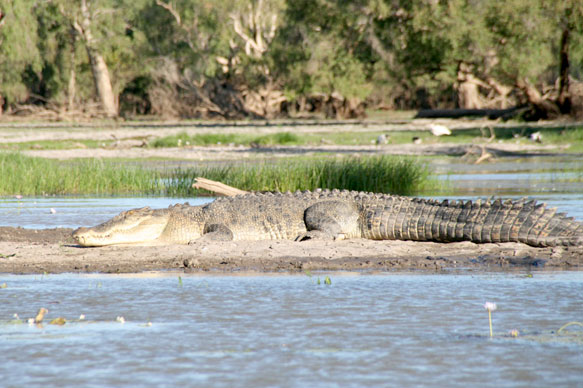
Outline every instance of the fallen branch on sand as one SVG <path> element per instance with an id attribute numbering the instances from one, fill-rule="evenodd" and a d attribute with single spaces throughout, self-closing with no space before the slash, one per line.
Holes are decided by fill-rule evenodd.
<path id="1" fill-rule="evenodd" d="M 195 183 L 193 183 L 192 187 L 198 189 L 203 189 L 222 195 L 229 196 L 233 196 L 238 195 L 247 194 L 248 192 L 224 184 L 219 182 L 200 177 L 195 178 Z"/>

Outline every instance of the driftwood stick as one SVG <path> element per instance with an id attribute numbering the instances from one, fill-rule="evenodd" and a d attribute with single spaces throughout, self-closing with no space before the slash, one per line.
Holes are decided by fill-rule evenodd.
<path id="1" fill-rule="evenodd" d="M 247 194 L 248 192 L 229 186 L 219 182 L 200 177 L 195 178 L 195 183 L 193 183 L 192 187 L 198 189 L 203 189 L 222 195 L 229 196 L 233 196 L 238 195 Z"/>

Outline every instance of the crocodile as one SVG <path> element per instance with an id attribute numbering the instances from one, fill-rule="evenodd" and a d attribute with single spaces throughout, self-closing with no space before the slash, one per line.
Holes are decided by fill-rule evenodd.
<path id="1" fill-rule="evenodd" d="M 521 242 L 535 247 L 554 246 L 583 245 L 583 224 L 536 201 L 499 199 L 482 201 L 445 200 L 441 201 L 384 194 L 340 190 L 316 190 L 291 193 L 254 193 L 220 198 L 208 204 L 197 206 L 179 204 L 163 209 L 140 208 L 126 211 L 97 226 L 79 228 L 73 232 L 73 238 L 80 246 L 100 246 L 120 244 L 154 245 L 161 244 L 192 244 L 199 240 L 266 240 L 287 239 L 301 241 L 312 239 L 335 240 L 357 238 L 376 240 L 406 240 L 444 242 L 471 241 L 476 243 Z"/>

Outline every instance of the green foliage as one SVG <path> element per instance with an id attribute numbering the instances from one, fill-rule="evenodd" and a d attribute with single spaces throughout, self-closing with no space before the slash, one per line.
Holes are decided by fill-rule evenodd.
<path id="1" fill-rule="evenodd" d="M 119 163 L 109 162 L 93 159 L 83 159 L 65 163 L 57 161 L 29 157 L 15 153 L 0 153 L 0 195 L 97 194 L 103 195 L 120 194 L 131 194 L 185 196 L 195 194 L 191 186 L 196 177 L 204 177 L 246 190 L 265 191 L 290 191 L 323 188 L 381 192 L 407 195 L 419 191 L 427 180 L 427 169 L 415 160 L 382 156 L 362 158 L 301 160 L 289 160 L 273 163 L 213 165 L 193 168 L 162 171 L 147 169 L 138 165 L 120 167 Z"/>
<path id="2" fill-rule="evenodd" d="M 546 0 L 453 0 L 444 1 L 411 0 L 289 0 L 237 1 L 181 0 L 156 2 L 148 0 L 87 0 L 94 43 L 89 44 L 73 27 L 82 21 L 81 3 L 67 0 L 36 1 L 32 0 L 0 1 L 0 10 L 5 15 L 0 26 L 0 96 L 10 104 L 34 101 L 61 105 L 66 103 L 70 78 L 75 77 L 77 102 L 85 103 L 95 100 L 95 87 L 86 49 L 98 50 L 106 60 L 115 93 L 119 94 L 128 87 L 147 89 L 161 80 L 185 93 L 198 93 L 207 81 L 242 92 L 266 90 L 281 90 L 289 100 L 298 100 L 313 95 L 338 93 L 345 97 L 393 106 L 434 106 L 455 100 L 454 88 L 459 63 L 468 63 L 479 78 L 512 86 L 522 78 L 539 85 L 554 83 L 558 74 L 560 37 L 565 28 L 571 32 L 571 76 L 583 78 L 583 2 L 576 0 L 550 2 Z M 147 99 L 147 90 L 137 90 L 135 94 Z"/>
<path id="3" fill-rule="evenodd" d="M 175 135 L 169 136 L 163 138 L 159 138 L 150 144 L 153 148 L 174 147 L 193 145 L 204 146 L 222 144 L 228 144 L 236 141 L 238 135 L 232 134 L 222 134 L 218 133 L 214 134 L 203 134 L 191 136 L 184 132 Z"/>
<path id="4" fill-rule="evenodd" d="M 251 142 L 260 145 L 279 145 L 302 144 L 301 138 L 296 135 L 292 133 L 288 132 L 280 132 L 282 133 L 277 133 L 263 136 L 256 138 Z"/>
<path id="5" fill-rule="evenodd" d="M 219 133 L 205 134 L 199 134 L 191 136 L 184 132 L 178 134 L 157 139 L 150 145 L 155 148 L 164 147 L 172 147 L 194 145 L 204 146 L 215 145 L 226 145 L 230 144 L 243 145 L 247 145 L 254 144 L 263 146 L 272 145 L 303 144 L 300 138 L 296 135 L 288 132 L 284 132 L 260 136 L 243 134 L 223 134 Z"/>
<path id="6" fill-rule="evenodd" d="M 84 159 L 70 163 L 66 163 L 40 158 L 34 158 L 15 153 L 0 153 L 0 195 L 18 194 L 22 195 L 69 194 L 108 194 L 141 193 L 158 194 L 162 192 L 163 188 L 157 172 L 138 167 L 132 167 L 120 168 L 117 163 L 93 159 Z"/>
<path id="7" fill-rule="evenodd" d="M 338 189 L 391 193 L 404 195 L 408 195 L 420 191 L 427 180 L 428 174 L 424 166 L 412 159 L 399 158 L 383 156 L 361 158 L 323 159 L 307 160 L 287 160 L 274 163 L 263 162 L 254 164 L 228 164 L 215 166 L 191 168 L 172 172 L 168 177 L 169 182 L 168 193 L 172 195 L 185 195 L 189 193 L 190 185 L 195 178 L 200 176 L 245 190 L 254 191 L 279 191 L 312 190 L 317 188 Z"/>
<path id="8" fill-rule="evenodd" d="M 274 43 L 273 56 L 274 72 L 280 76 L 286 88 L 286 94 L 291 98 L 313 94 L 326 94 L 338 93 L 347 98 L 357 98 L 363 100 L 370 94 L 372 87 L 369 81 L 370 53 L 362 44 L 362 31 L 358 31 L 358 14 L 346 12 L 343 2 L 336 2 L 299 0 L 288 3 L 285 16 L 287 23 L 283 25 Z"/>
<path id="9" fill-rule="evenodd" d="M 0 109 L 3 99 L 10 103 L 28 98 L 30 92 L 24 79 L 26 72 L 39 73 L 41 69 L 41 61 L 40 54 L 36 47 L 38 39 L 36 19 L 31 11 L 37 2 L 33 0 L 22 0 L 16 1 L 0 0 L 0 10 L 4 15 L 0 27 Z"/>

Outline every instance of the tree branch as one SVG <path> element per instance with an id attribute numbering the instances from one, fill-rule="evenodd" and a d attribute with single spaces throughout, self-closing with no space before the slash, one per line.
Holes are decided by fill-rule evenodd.
<path id="1" fill-rule="evenodd" d="M 179 14 L 173 7 L 170 3 L 166 3 L 160 0 L 156 0 L 156 4 L 167 10 L 174 17 L 176 21 L 179 26 L 182 26 L 181 18 Z"/>
<path id="2" fill-rule="evenodd" d="M 241 195 L 248 194 L 248 192 L 229 186 L 219 182 L 200 177 L 197 177 L 192 187 L 198 189 L 203 189 L 223 195 L 230 196 Z"/>

